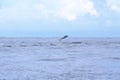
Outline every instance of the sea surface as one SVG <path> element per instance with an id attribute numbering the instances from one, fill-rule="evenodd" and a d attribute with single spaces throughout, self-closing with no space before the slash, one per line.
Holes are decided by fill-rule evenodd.
<path id="1" fill-rule="evenodd" d="M 59 43 L 59 38 L 0 38 L 0 80 L 120 80 L 120 38 L 67 38 L 60 42 Z"/>

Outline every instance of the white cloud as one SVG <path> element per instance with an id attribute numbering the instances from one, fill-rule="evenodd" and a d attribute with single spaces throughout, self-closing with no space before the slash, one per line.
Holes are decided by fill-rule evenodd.
<path id="1" fill-rule="evenodd" d="M 93 2 L 89 0 L 61 0 L 60 3 L 61 7 L 58 11 L 58 15 L 64 18 L 65 19 L 69 20 L 70 21 L 77 19 L 77 17 L 83 15 L 88 14 L 96 16 L 98 15 L 96 10 L 95 10 Z"/>
<path id="2" fill-rule="evenodd" d="M 28 2 L 29 3 L 22 1 L 21 2 L 17 2 L 12 5 L 8 6 L 2 6 L 2 8 L 0 10 L 0 19 L 3 20 L 17 20 L 15 19 L 19 20 L 30 19 L 43 18 L 43 17 L 46 18 L 47 10 L 44 5 L 43 5 L 39 3 L 34 3 L 32 4 Z"/>
<path id="3" fill-rule="evenodd" d="M 120 12 L 120 0 L 107 0 L 107 4 L 112 11 Z"/>
<path id="4" fill-rule="evenodd" d="M 111 9 L 115 11 L 120 12 L 120 7 L 114 4 L 112 6 L 111 4 Z"/>
<path id="5" fill-rule="evenodd" d="M 88 0 L 52 0 L 48 2 L 47 0 L 46 1 L 42 1 L 40 2 L 36 0 L 37 1 L 31 0 L 22 0 L 18 2 L 17 0 L 11 0 L 11 3 L 9 4 L 13 4 L 12 5 L 6 6 L 6 5 L 1 8 L 0 11 L 0 19 L 4 20 L 9 19 L 31 19 L 36 18 L 34 19 L 38 18 L 39 19 L 48 18 L 52 16 L 55 16 L 57 19 L 60 18 L 70 21 L 76 20 L 77 18 L 78 17 L 82 15 L 91 14 L 89 15 L 97 16 L 98 14 L 96 10 L 95 11 L 94 3 L 92 1 Z M 8 3 L 6 4 L 8 5 Z"/>

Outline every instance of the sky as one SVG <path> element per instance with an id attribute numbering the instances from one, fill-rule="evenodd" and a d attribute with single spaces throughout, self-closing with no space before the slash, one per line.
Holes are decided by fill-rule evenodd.
<path id="1" fill-rule="evenodd" d="M 120 0 L 0 0 L 0 37 L 57 37 L 65 35 L 68 35 L 74 37 L 120 37 Z"/>

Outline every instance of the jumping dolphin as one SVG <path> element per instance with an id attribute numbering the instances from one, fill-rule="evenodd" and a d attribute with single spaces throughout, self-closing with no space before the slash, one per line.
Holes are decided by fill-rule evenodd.
<path id="1" fill-rule="evenodd" d="M 61 41 L 69 36 L 66 35 L 64 36 L 63 37 L 58 40 Z"/>

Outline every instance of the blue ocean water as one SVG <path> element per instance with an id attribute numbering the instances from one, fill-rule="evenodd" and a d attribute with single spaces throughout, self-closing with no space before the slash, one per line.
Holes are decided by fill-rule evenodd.
<path id="1" fill-rule="evenodd" d="M 59 38 L 0 38 L 0 80 L 119 80 L 120 78 L 120 62 L 119 64 L 120 58 L 120 38 L 67 38 L 60 42 L 59 43 Z"/>

